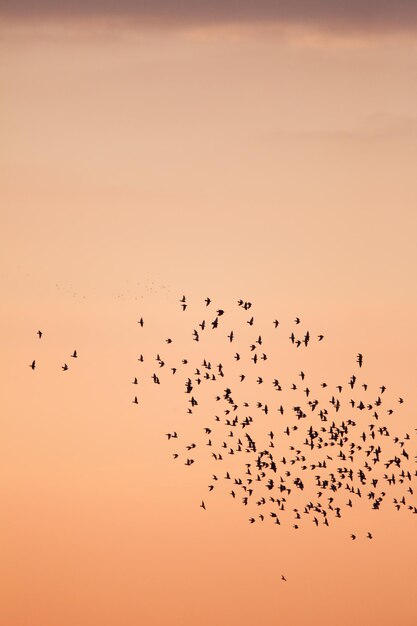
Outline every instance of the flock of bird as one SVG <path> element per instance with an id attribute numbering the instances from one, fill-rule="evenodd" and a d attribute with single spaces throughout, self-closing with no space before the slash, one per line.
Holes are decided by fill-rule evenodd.
<path id="1" fill-rule="evenodd" d="M 201 462 L 211 468 L 207 488 L 207 494 L 226 488 L 232 500 L 242 505 L 251 524 L 269 521 L 277 525 L 288 523 L 297 531 L 305 523 L 327 526 L 359 503 L 367 504 L 376 512 L 390 503 L 397 510 L 417 514 L 413 486 L 417 473 L 413 466 L 415 459 L 410 451 L 411 437 L 408 432 L 400 432 L 400 420 L 393 421 L 394 406 L 403 404 L 403 398 L 389 399 L 386 386 L 372 387 L 363 378 L 364 357 L 358 353 L 350 375 L 338 385 L 322 380 L 318 383 L 302 368 L 287 382 L 276 374 L 282 362 L 276 363 L 277 342 L 283 341 L 300 352 L 325 339 L 324 335 L 304 328 L 300 317 L 295 317 L 289 335 L 282 333 L 282 325 L 278 319 L 270 319 L 270 329 L 276 337 L 271 344 L 270 333 L 258 328 L 252 303 L 241 299 L 237 303 L 240 319 L 236 327 L 236 314 L 232 315 L 234 328 L 226 327 L 228 316 L 224 309 L 215 307 L 208 296 L 201 305 L 203 312 L 199 321 L 189 324 L 189 346 L 182 340 L 179 345 L 184 356 L 175 360 L 171 345 L 176 342 L 171 336 L 164 340 L 165 346 L 149 358 L 153 371 L 149 378 L 140 372 L 131 381 L 134 385 L 145 384 L 148 379 L 159 391 L 173 376 L 181 389 L 180 399 L 186 399 L 182 410 L 186 419 L 165 435 L 171 447 L 173 459 L 189 468 Z M 180 310 L 185 313 L 190 305 L 184 295 L 179 302 Z M 190 424 L 197 429 L 195 441 L 189 441 Z M 209 495 L 202 497 L 200 507 L 206 511 Z M 133 396 L 133 404 L 141 406 L 140 392 Z M 142 316 L 138 321 L 140 332 L 147 329 Z M 142 354 L 137 358 L 141 368 L 148 359 Z M 66 372 L 70 367 L 64 362 L 61 369 Z M 34 359 L 29 365 L 34 370 L 37 364 Z M 366 539 L 373 539 L 372 532 L 367 532 Z M 358 536 L 354 531 L 350 536 L 355 541 Z M 79 357 L 75 349 L 70 357 Z M 37 334 L 40 340 L 44 334 L 39 330 Z M 248 329 L 252 339 L 246 340 Z"/>
<path id="2" fill-rule="evenodd" d="M 362 377 L 364 358 L 359 352 L 351 375 L 337 386 L 322 380 L 316 390 L 304 368 L 299 371 L 296 379 L 285 385 L 272 371 L 277 368 L 276 343 L 267 345 L 264 334 L 257 327 L 252 303 L 241 299 L 236 303 L 242 313 L 241 324 L 253 331 L 253 339 L 245 344 L 242 326 L 228 328 L 225 309 L 214 307 L 210 298 L 206 297 L 200 321 L 190 325 L 189 340 L 202 347 L 198 357 L 191 359 L 186 354 L 175 362 L 168 351 L 175 339 L 167 338 L 165 351 L 149 357 L 157 363 L 150 379 L 160 389 L 169 377 L 180 375 L 186 400 L 183 411 L 189 422 L 182 421 L 174 430 L 165 434 L 170 445 L 175 445 L 172 454 L 175 461 L 190 467 L 201 461 L 212 466 L 207 487 L 208 494 L 226 485 L 230 497 L 251 512 L 248 516 L 249 523 L 270 521 L 279 526 L 288 520 L 296 531 L 305 523 L 326 526 L 362 501 L 377 512 L 390 502 L 397 511 L 404 510 L 417 514 L 417 508 L 413 500 L 413 482 L 417 474 L 409 447 L 411 438 L 409 433 L 393 433 L 402 427 L 398 419 L 393 423 L 394 406 L 403 404 L 403 398 L 389 399 L 385 384 L 373 389 Z M 289 336 L 281 334 L 279 338 L 300 351 L 324 340 L 324 335 L 303 329 L 300 317 L 295 317 Z M 201 431 L 194 441 L 188 441 L 190 423 Z M 278 319 L 271 319 L 271 327 L 278 337 L 282 327 Z M 211 345 L 217 355 L 222 354 L 222 363 L 207 356 Z M 182 312 L 189 307 L 184 295 L 179 302 Z M 208 496 L 204 496 L 199 507 L 207 510 Z M 146 324 L 141 317 L 138 321 L 141 330 Z M 186 351 L 188 345 L 181 340 L 181 350 Z M 135 376 L 132 382 L 138 385 L 141 377 Z M 138 393 L 132 403 L 141 404 Z M 142 353 L 138 360 L 142 365 L 145 359 Z M 358 536 L 354 531 L 350 536 L 355 541 Z M 369 531 L 364 537 L 373 539 Z"/>
<path id="3" fill-rule="evenodd" d="M 33 370 L 35 370 L 36 366 L 36 359 L 34 359 L 29 365 L 29 367 Z M 69 365 L 65 362 L 61 367 L 62 370 L 65 371 L 69 370 Z M 77 350 L 74 350 L 70 356 L 72 358 L 78 358 L 78 355 Z M 38 330 L 36 334 L 40 340 L 43 336 L 43 331 L 39 330 Z"/>

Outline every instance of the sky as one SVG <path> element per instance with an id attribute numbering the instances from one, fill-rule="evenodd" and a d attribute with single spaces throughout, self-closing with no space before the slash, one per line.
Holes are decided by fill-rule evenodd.
<path id="1" fill-rule="evenodd" d="M 243 322 L 237 299 L 251 300 L 258 327 L 269 337 L 273 318 L 281 321 L 283 335 L 269 357 L 290 381 L 304 367 L 316 383 L 323 378 L 346 387 L 358 352 L 365 354 L 364 377 L 370 386 L 386 385 L 392 401 L 401 396 L 405 401 L 395 416 L 397 433 L 414 432 L 417 395 L 415 384 L 417 298 L 416 294 L 417 106 L 417 10 L 415 2 L 307 2 L 128 2 L 0 1 L 0 194 L 1 376 L 0 459 L 3 511 L 0 521 L 0 611 L 7 626 L 166 626 L 280 624 L 284 625 L 415 625 L 415 517 L 386 507 L 375 516 L 365 507 L 354 510 L 333 526 L 321 529 L 248 523 L 246 512 L 223 491 L 213 498 L 206 493 L 211 463 L 175 464 L 165 433 L 177 429 L 187 442 L 195 428 L 183 411 L 183 390 L 173 386 L 158 395 L 151 384 L 139 385 L 140 406 L 133 405 L 132 376 L 142 376 L 138 354 L 170 356 L 164 339 L 173 335 L 172 354 L 179 359 L 196 348 L 188 336 L 205 311 L 204 297 L 226 311 L 224 333 L 209 341 L 214 359 L 227 358 L 222 336 Z M 284 347 L 296 316 L 315 334 L 323 332 L 325 341 L 295 355 Z M 190 307 L 183 314 L 178 300 L 185 294 Z M 364 540 L 370 528 L 375 539 Z"/>

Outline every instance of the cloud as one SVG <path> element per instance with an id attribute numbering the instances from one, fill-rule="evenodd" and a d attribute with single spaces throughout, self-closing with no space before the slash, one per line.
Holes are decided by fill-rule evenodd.
<path id="1" fill-rule="evenodd" d="M 282 27 L 293 26 L 330 31 L 335 30 L 349 32 L 384 32 L 413 31 L 417 29 L 417 0 L 0 0 L 0 16 L 9 20 L 22 20 L 26 21 L 50 19 L 57 20 L 73 19 L 78 20 L 97 19 L 110 22 L 116 20 L 132 22 L 144 25 L 169 26 L 209 26 L 233 23 L 250 24 L 268 24 Z"/>
<path id="2" fill-rule="evenodd" d="M 350 126 L 343 127 L 315 129 L 301 128 L 293 129 L 281 128 L 262 135 L 263 140 L 275 142 L 318 143 L 322 146 L 324 142 L 331 144 L 340 143 L 369 144 L 380 144 L 386 142 L 408 142 L 415 147 L 417 132 L 417 117 L 413 116 L 391 115 L 371 115 Z"/>

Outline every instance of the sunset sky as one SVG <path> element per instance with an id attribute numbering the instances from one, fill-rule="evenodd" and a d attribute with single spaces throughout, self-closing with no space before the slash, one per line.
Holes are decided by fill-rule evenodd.
<path id="1" fill-rule="evenodd" d="M 238 298 L 253 301 L 255 318 L 267 328 L 277 317 L 288 334 L 295 316 L 326 340 L 302 357 L 270 352 L 289 379 L 303 366 L 316 378 L 346 385 L 359 351 L 365 355 L 364 376 L 371 386 L 386 385 L 393 400 L 405 397 L 393 427 L 401 434 L 416 429 L 417 275 L 417 3 L 412 0 L 260 0 L 256 1 L 0 0 L 0 235 L 1 337 L 0 481 L 3 505 L 0 520 L 0 623 L 5 626 L 331 626 L 416 626 L 416 516 L 388 508 L 376 512 L 358 508 L 330 528 L 299 529 L 248 523 L 247 514 L 224 493 L 209 499 L 206 488 L 210 464 L 175 465 L 164 433 L 176 429 L 192 437 L 192 428 L 181 410 L 182 391 L 156 394 L 150 383 L 139 388 L 140 407 L 133 406 L 132 376 L 141 376 L 138 354 L 166 353 L 165 337 L 183 337 L 172 348 L 177 358 L 183 357 L 187 334 L 201 318 L 206 295 L 229 316 L 223 332 L 239 325 Z M 217 360 L 225 359 L 220 333 L 210 346 Z M 372 528 L 374 541 L 350 541 L 352 531 L 361 536 Z M 183 315 L 178 301 L 185 293 L 191 306 Z M 210 504 L 204 512 L 199 505 L 203 497 Z M 60 369 L 69 360 L 69 372 Z"/>

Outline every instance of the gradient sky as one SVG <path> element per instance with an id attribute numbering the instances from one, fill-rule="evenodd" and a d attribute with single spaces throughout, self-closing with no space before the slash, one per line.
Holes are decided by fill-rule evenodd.
<path id="1" fill-rule="evenodd" d="M 177 302 L 184 292 L 197 311 L 207 294 L 228 311 L 239 297 L 253 300 L 261 318 L 278 317 L 288 324 L 297 314 L 327 336 L 321 352 L 312 352 L 308 368 L 334 377 L 335 385 L 350 375 L 357 351 L 365 353 L 368 380 L 406 398 L 398 429 L 414 429 L 417 398 L 415 383 L 417 298 L 416 294 L 417 162 L 417 8 L 415 2 L 260 1 L 256 2 L 0 2 L 0 179 L 2 325 L 0 471 L 4 508 L 0 521 L 0 613 L 6 626 L 196 626 L 306 625 L 413 626 L 417 622 L 415 517 L 383 511 L 372 520 L 365 510 L 325 531 L 298 533 L 250 524 L 226 495 L 214 501 L 205 513 L 198 506 L 207 481 L 205 468 L 174 467 L 164 434 L 182 421 L 174 395 L 160 398 L 145 394 L 140 413 L 131 403 L 131 380 L 138 353 L 153 349 L 162 337 L 186 332 Z M 60 365 L 76 347 L 81 358 L 65 380 Z M 350 543 L 352 527 L 364 533 L 372 522 L 375 541 Z M 151 319 L 145 340 L 137 337 L 137 318 Z M 34 357 L 42 365 L 33 373 L 28 366 Z M 40 343 L 35 334 L 39 327 L 46 333 Z M 280 585 L 281 572 L 289 583 Z"/>

